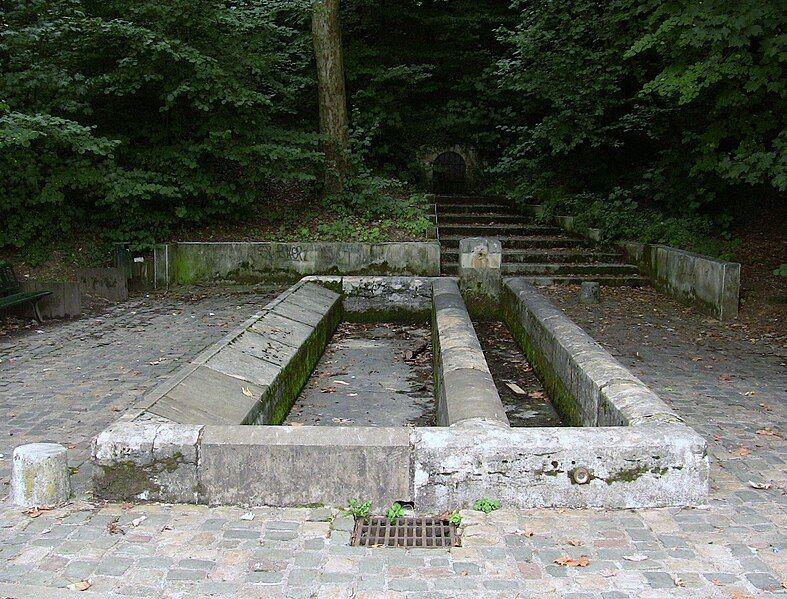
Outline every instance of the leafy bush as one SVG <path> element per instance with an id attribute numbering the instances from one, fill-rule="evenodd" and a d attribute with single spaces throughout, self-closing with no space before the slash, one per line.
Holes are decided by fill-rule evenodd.
<path id="1" fill-rule="evenodd" d="M 107 237 L 149 244 L 176 223 L 200 223 L 215 218 L 244 216 L 255 211 L 271 182 L 286 180 L 311 181 L 320 158 L 312 125 L 303 115 L 312 113 L 311 46 L 304 22 L 310 3 L 278 0 L 250 3 L 170 1 L 12 0 L 6 2 L 0 38 L 0 58 L 5 66 L 0 92 L 5 104 L 0 107 L 0 222 L 0 246 L 42 244 L 87 224 L 104 228 Z"/>
<path id="2" fill-rule="evenodd" d="M 518 199 L 535 197 L 548 203 L 555 198 L 576 196 L 584 213 L 611 236 L 635 231 L 646 238 L 688 246 L 696 234 L 724 233 L 724 226 L 715 216 L 730 211 L 741 201 L 755 202 L 769 194 L 787 189 L 787 132 L 783 115 L 787 106 L 787 80 L 783 75 L 787 57 L 786 14 L 775 1 L 697 2 L 561 0 L 545 3 L 516 0 L 513 4 L 519 13 L 516 25 L 500 32 L 508 51 L 498 62 L 499 86 L 508 91 L 509 109 L 498 122 L 503 148 L 493 170 Z"/>

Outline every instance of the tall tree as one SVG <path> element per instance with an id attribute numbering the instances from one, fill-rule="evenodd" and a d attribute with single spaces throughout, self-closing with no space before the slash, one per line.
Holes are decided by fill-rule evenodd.
<path id="1" fill-rule="evenodd" d="M 325 190 L 329 195 L 342 191 L 348 168 L 347 158 L 348 144 L 348 118 L 339 10 L 339 0 L 315 0 L 312 15 L 312 30 L 317 69 L 320 132 L 325 138 L 322 143 L 326 161 L 325 176 Z"/>

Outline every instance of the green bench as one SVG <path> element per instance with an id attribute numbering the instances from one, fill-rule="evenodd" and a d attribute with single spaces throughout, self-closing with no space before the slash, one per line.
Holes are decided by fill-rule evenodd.
<path id="1" fill-rule="evenodd" d="M 28 303 L 32 303 L 35 317 L 38 322 L 42 321 L 38 303 L 40 299 L 51 294 L 51 291 L 32 291 L 28 292 L 22 291 L 21 286 L 10 264 L 4 262 L 0 262 L 0 309 L 5 309 L 18 305 Z"/>

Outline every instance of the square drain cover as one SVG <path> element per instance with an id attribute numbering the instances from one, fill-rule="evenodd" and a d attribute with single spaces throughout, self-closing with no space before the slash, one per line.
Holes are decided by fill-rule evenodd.
<path id="1" fill-rule="evenodd" d="M 418 547 L 427 548 L 454 547 L 459 546 L 459 537 L 455 525 L 436 518 L 426 517 L 410 517 L 398 518 L 393 524 L 385 517 L 378 516 L 367 519 L 357 519 L 352 539 L 352 546 L 373 547 L 398 547 L 403 548 Z"/>

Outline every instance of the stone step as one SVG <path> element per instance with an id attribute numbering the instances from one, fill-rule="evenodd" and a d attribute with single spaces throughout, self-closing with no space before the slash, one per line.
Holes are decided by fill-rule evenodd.
<path id="1" fill-rule="evenodd" d="M 614 275 L 566 275 L 564 276 L 523 276 L 522 278 L 529 283 L 538 286 L 556 285 L 560 284 L 573 285 L 578 285 L 584 282 L 597 282 L 604 286 L 645 286 L 650 283 L 646 277 L 638 275 L 624 275 L 620 276 Z"/>
<path id="2" fill-rule="evenodd" d="M 447 214 L 482 213 L 495 213 L 510 214 L 514 210 L 511 206 L 503 204 L 487 203 L 482 203 L 478 204 L 441 204 L 439 207 L 439 214 Z"/>
<path id="3" fill-rule="evenodd" d="M 607 286 L 644 286 L 648 284 L 648 279 L 640 275 L 628 274 L 617 275 L 615 274 L 579 274 L 557 275 L 552 276 L 548 275 L 519 275 L 515 273 L 504 273 L 504 276 L 520 276 L 529 283 L 536 285 L 571 284 L 578 285 L 586 281 L 594 281 Z M 443 275 L 454 276 L 458 274 L 458 264 L 454 262 L 448 262 L 441 265 L 441 271 Z"/>
<path id="4" fill-rule="evenodd" d="M 533 218 L 530 216 L 524 216 L 519 214 L 483 213 L 447 214 L 442 211 L 438 211 L 438 225 L 442 226 L 456 224 L 481 225 L 499 224 L 517 224 L 524 225 L 533 223 Z"/>
<path id="5" fill-rule="evenodd" d="M 595 245 L 591 241 L 579 238 L 572 238 L 555 235 L 505 235 L 503 236 L 496 236 L 500 241 L 504 249 L 524 249 L 547 248 L 559 249 L 560 248 L 575 248 L 592 247 Z M 441 229 L 441 233 L 439 238 L 441 246 L 449 248 L 458 248 L 460 239 L 468 237 L 468 235 L 444 235 Z"/>
<path id="6" fill-rule="evenodd" d="M 506 276 L 551 277 L 573 276 L 577 275 L 589 277 L 598 276 L 619 276 L 638 275 L 639 271 L 636 266 L 618 263 L 592 263 L 588 264 L 576 263 L 509 263 L 503 262 L 501 269 L 501 273 Z M 442 264 L 443 269 L 449 268 L 456 272 L 457 263 L 456 259 L 443 259 Z"/>
<path id="7" fill-rule="evenodd" d="M 459 204 L 468 205 L 480 205 L 492 203 L 505 205 L 505 202 L 499 198 L 492 198 L 483 196 L 469 195 L 435 195 L 434 198 L 436 204 L 441 205 Z"/>
<path id="8" fill-rule="evenodd" d="M 472 225 L 468 224 L 438 224 L 438 228 L 441 238 L 445 236 L 476 237 L 492 237 L 496 238 L 516 236 L 539 235 L 557 235 L 563 232 L 560 228 L 546 225 L 495 224 Z"/>
<path id="9" fill-rule="evenodd" d="M 507 263 L 503 262 L 501 269 L 502 274 L 507 275 L 537 276 L 568 275 L 638 275 L 640 270 L 634 265 L 619 263 Z"/>
<path id="10" fill-rule="evenodd" d="M 620 259 L 620 255 L 615 252 L 607 252 L 590 249 L 509 249 L 503 246 L 503 263 L 543 263 L 548 262 L 571 263 L 581 263 L 614 262 Z M 458 262 L 459 248 L 441 247 L 441 257 L 448 262 Z"/>

